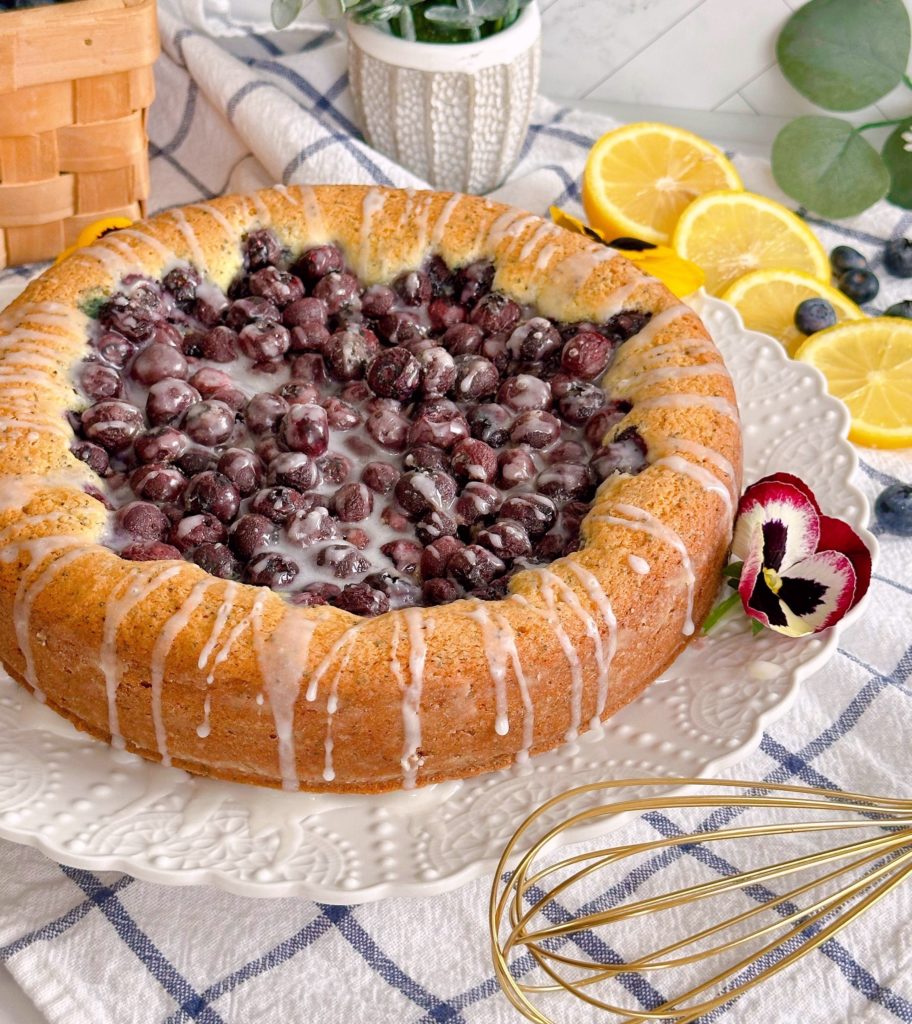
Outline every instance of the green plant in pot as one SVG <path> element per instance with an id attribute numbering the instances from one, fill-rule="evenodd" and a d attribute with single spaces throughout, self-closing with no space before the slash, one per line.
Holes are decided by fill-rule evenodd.
<path id="1" fill-rule="evenodd" d="M 322 15 L 332 19 L 348 16 L 361 23 L 373 24 L 398 37 L 415 41 L 438 43 L 457 43 L 480 40 L 501 31 L 514 23 L 530 0 L 320 0 L 319 5 Z M 305 5 L 306 0 L 272 0 L 272 19 L 277 28 L 284 28 L 295 20 Z"/>
<path id="2" fill-rule="evenodd" d="M 318 0 L 325 16 L 346 19 L 349 41 L 349 76 L 357 113 L 367 142 L 436 188 L 483 194 L 499 185 L 516 162 L 527 128 L 538 86 L 540 23 L 536 0 Z M 307 0 L 272 0 L 272 17 L 278 28 L 290 25 Z"/>

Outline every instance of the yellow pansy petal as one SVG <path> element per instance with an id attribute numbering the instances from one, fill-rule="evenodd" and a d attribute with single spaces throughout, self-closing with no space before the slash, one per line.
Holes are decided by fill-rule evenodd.
<path id="1" fill-rule="evenodd" d="M 618 249 L 626 258 L 635 263 L 645 272 L 659 279 L 679 298 L 692 294 L 704 283 L 705 275 L 697 265 L 680 257 L 670 247 L 648 243 L 650 247 L 642 249 L 630 249 L 606 238 L 603 233 L 553 205 L 550 209 L 551 218 L 556 225 L 572 232 L 580 234 Z"/>
<path id="2" fill-rule="evenodd" d="M 691 294 L 703 285 L 705 276 L 701 268 L 694 263 L 678 256 L 672 249 L 662 246 L 651 249 L 639 251 L 633 250 L 622 250 L 625 257 L 638 265 L 641 269 L 662 281 L 677 297 L 681 298 Z"/>
<path id="3" fill-rule="evenodd" d="M 128 227 L 133 223 L 130 219 L 122 217 L 107 217 L 99 220 L 82 229 L 77 238 L 74 248 L 79 248 L 90 245 L 109 232 Z"/>

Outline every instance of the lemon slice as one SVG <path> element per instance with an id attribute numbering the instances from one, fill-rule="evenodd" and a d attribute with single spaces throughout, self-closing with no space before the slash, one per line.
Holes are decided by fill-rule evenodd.
<path id="1" fill-rule="evenodd" d="M 740 277 L 720 297 L 737 308 L 748 329 L 762 332 L 779 340 L 791 355 L 808 337 L 796 327 L 794 321 L 795 310 L 802 301 L 811 298 L 823 298 L 833 306 L 838 322 L 862 319 L 865 315 L 861 309 L 840 291 L 804 272 L 780 268 L 753 271 Z"/>
<path id="2" fill-rule="evenodd" d="M 749 192 L 724 190 L 706 194 L 694 200 L 681 215 L 674 232 L 672 244 L 679 254 L 701 266 L 706 274 L 706 290 L 719 296 L 738 278 L 754 270 L 785 267 L 807 273 L 826 284 L 830 279 L 829 262 L 824 248 L 806 224 L 782 205 L 768 198 Z"/>
<path id="3" fill-rule="evenodd" d="M 797 349 L 796 358 L 816 367 L 826 377 L 830 393 L 844 401 L 853 417 L 849 438 L 857 443 L 874 447 L 893 448 L 912 446 L 912 322 L 899 318 L 881 317 L 839 324 L 811 336 Z"/>
<path id="4" fill-rule="evenodd" d="M 609 240 L 623 236 L 631 236 L 657 244 L 667 244 L 680 214 L 695 197 L 712 190 L 742 188 L 741 180 L 735 168 L 719 149 L 693 133 L 664 124 L 640 122 L 609 131 L 596 142 L 588 156 L 583 181 L 582 201 L 590 223 L 604 233 Z"/>

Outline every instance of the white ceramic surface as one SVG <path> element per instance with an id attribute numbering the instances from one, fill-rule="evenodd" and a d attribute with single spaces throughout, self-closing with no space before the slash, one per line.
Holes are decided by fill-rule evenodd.
<path id="1" fill-rule="evenodd" d="M 515 163 L 525 136 L 538 85 L 540 17 L 534 0 L 511 27 L 476 43 L 435 44 L 402 40 L 369 25 L 349 21 L 349 77 L 358 118 L 368 143 L 436 188 L 475 193 L 485 193 L 500 185 Z"/>
<path id="2" fill-rule="evenodd" d="M 840 627 L 810 639 L 792 640 L 768 632 L 752 640 L 746 619 L 737 615 L 694 643 L 654 685 L 595 734 L 533 760 L 528 767 L 419 790 L 372 797 L 292 794 L 197 778 L 140 759 L 84 737 L 6 678 L 0 679 L 0 836 L 35 846 L 61 861 L 95 870 L 121 870 L 157 882 L 175 884 L 209 883 L 248 896 L 305 896 L 332 903 L 366 902 L 393 895 L 433 895 L 489 871 L 515 828 L 537 805 L 571 787 L 606 778 L 658 776 L 707 776 L 734 763 L 757 745 L 763 728 L 786 712 L 802 680 L 834 652 Z M 821 376 L 809 366 L 789 360 L 777 341 L 745 330 L 736 311 L 719 300 L 702 297 L 695 304 L 720 347 L 735 380 L 743 420 L 747 482 L 779 469 L 798 473 L 814 488 L 824 509 L 862 529 L 867 520 L 866 500 L 850 481 L 857 460 L 846 438 L 848 419 L 845 407 L 827 395 Z"/>

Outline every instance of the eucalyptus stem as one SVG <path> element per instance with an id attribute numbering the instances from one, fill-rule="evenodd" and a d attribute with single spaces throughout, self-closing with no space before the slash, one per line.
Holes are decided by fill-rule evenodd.
<path id="1" fill-rule="evenodd" d="M 737 593 L 731 595 L 714 607 L 705 620 L 703 626 L 703 632 L 708 633 L 741 599 L 739 594 Z"/>
<path id="2" fill-rule="evenodd" d="M 909 88 L 912 89 L 912 78 L 907 74 L 903 74 L 902 79 L 903 83 Z"/>
<path id="3" fill-rule="evenodd" d="M 908 117 L 899 118 L 867 123 L 853 129 L 855 134 L 865 131 L 877 128 L 896 126 L 908 120 Z"/>

